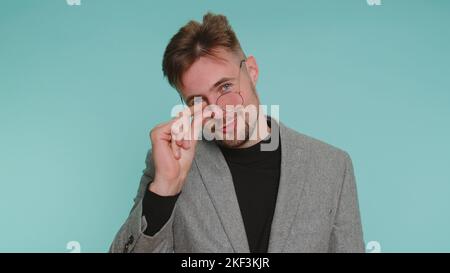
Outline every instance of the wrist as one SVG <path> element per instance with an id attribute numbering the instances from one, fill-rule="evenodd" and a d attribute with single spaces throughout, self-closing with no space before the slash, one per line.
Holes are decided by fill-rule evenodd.
<path id="1" fill-rule="evenodd" d="M 178 184 L 180 183 L 169 183 L 165 182 L 155 179 L 154 181 L 149 184 L 148 190 L 158 195 L 163 196 L 174 196 L 178 194 L 181 190 L 181 188 Z"/>

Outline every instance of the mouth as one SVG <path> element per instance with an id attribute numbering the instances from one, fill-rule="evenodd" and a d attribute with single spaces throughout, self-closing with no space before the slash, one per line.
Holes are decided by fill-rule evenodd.
<path id="1" fill-rule="evenodd" d="M 232 131 L 232 130 L 236 128 L 234 128 L 235 126 L 235 122 L 233 121 L 229 123 L 224 125 L 222 128 L 222 131 L 225 135 L 228 132 Z"/>

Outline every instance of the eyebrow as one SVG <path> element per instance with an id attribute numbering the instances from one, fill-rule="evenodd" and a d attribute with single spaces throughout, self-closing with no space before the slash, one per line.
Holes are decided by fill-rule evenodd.
<path id="1" fill-rule="evenodd" d="M 213 85 L 209 90 L 210 91 L 211 91 L 221 85 L 222 83 L 236 79 L 233 77 L 224 77 L 222 78 Z M 191 99 L 199 95 L 191 95 L 186 98 L 186 103 L 190 102 Z"/>

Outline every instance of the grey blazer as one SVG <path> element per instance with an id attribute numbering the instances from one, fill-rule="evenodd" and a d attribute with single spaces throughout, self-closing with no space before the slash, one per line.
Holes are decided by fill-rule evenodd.
<path id="1" fill-rule="evenodd" d="M 280 123 L 272 122 L 272 126 L 279 126 L 281 145 L 281 177 L 268 248 L 268 252 L 364 252 L 364 247 L 354 174 L 351 160 L 346 152 L 314 139 L 296 132 Z M 127 219 L 118 232 L 110 248 L 110 252 L 249 252 L 249 247 L 243 222 L 229 169 L 219 149 L 213 142 L 199 141 L 192 167 L 170 218 L 160 231 L 153 236 L 143 234 L 147 224 L 146 219 L 142 215 L 142 198 L 154 174 L 154 167 L 151 158 L 151 151 L 147 154 L 146 165 L 132 209 Z"/>

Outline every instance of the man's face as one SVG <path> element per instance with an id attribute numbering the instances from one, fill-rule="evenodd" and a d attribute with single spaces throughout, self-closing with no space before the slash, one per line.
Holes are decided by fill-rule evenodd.
<path id="1" fill-rule="evenodd" d="M 195 97 L 201 97 L 204 103 L 211 105 L 216 104 L 218 98 L 230 89 L 234 92 L 240 92 L 242 107 L 253 106 L 258 110 L 259 102 L 255 87 L 258 75 L 258 69 L 254 57 L 248 57 L 240 68 L 240 64 L 243 59 L 236 54 L 223 49 L 218 49 L 215 57 L 207 56 L 201 57 L 191 65 L 191 66 L 184 74 L 182 78 L 183 87 L 181 89 L 181 95 L 188 105 L 192 105 Z M 218 143 L 224 146 L 236 148 L 245 144 L 257 126 L 257 120 L 244 117 L 245 123 L 238 123 L 245 126 L 239 126 L 234 113 L 226 119 L 227 115 L 226 111 L 222 111 L 224 128 L 214 128 L 214 130 L 221 130 L 224 134 L 229 135 L 223 140 L 218 140 Z"/>

